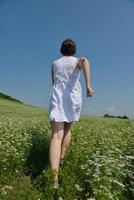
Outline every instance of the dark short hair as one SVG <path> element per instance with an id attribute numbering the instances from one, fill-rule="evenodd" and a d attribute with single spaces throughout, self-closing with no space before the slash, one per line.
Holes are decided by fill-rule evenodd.
<path id="1" fill-rule="evenodd" d="M 75 54 L 76 52 L 76 46 L 75 42 L 71 39 L 67 39 L 63 41 L 60 49 L 61 54 L 64 55 L 71 56 Z"/>

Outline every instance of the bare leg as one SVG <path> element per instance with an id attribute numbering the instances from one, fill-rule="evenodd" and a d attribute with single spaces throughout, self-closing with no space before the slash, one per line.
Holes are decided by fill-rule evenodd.
<path id="1" fill-rule="evenodd" d="M 64 122 L 52 122 L 51 124 L 52 132 L 52 136 L 50 146 L 49 153 L 49 157 L 52 171 L 53 170 L 55 170 L 56 174 L 54 176 L 54 180 L 58 180 L 58 172 L 60 159 L 61 149 L 61 145 L 63 137 L 64 131 Z"/>
<path id="2" fill-rule="evenodd" d="M 73 123 L 68 123 L 64 122 L 64 133 L 61 146 L 61 158 L 62 160 L 65 156 L 65 154 L 70 143 L 71 139 L 71 124 Z"/>

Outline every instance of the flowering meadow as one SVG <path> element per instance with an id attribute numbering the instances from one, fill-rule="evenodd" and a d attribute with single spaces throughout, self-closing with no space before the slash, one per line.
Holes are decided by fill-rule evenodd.
<path id="1" fill-rule="evenodd" d="M 51 132 L 50 125 L 47 120 L 47 111 L 44 109 L 7 100 L 0 99 L 0 200 L 67 200 L 134 200 L 134 120 L 126 119 L 108 118 L 88 116 L 81 116 L 79 122 L 73 123 L 72 130 L 72 137 L 71 142 L 66 154 L 63 166 L 60 166 L 59 175 L 60 189 L 53 189 L 52 178 L 52 174 L 49 162 L 49 147 L 51 136 Z"/>

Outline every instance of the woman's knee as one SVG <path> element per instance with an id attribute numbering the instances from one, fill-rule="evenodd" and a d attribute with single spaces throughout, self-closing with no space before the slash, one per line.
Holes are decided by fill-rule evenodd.
<path id="1" fill-rule="evenodd" d="M 56 132 L 58 133 L 53 133 L 52 135 L 52 139 L 56 141 L 62 141 L 64 132 Z"/>

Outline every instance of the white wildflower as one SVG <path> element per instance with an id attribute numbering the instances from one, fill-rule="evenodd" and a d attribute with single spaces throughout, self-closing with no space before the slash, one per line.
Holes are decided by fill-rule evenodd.
<path id="1" fill-rule="evenodd" d="M 82 188 L 77 184 L 75 184 L 75 188 L 79 191 L 82 191 Z"/>
<path id="2" fill-rule="evenodd" d="M 126 158 L 133 159 L 134 159 L 134 156 L 126 156 Z"/>

